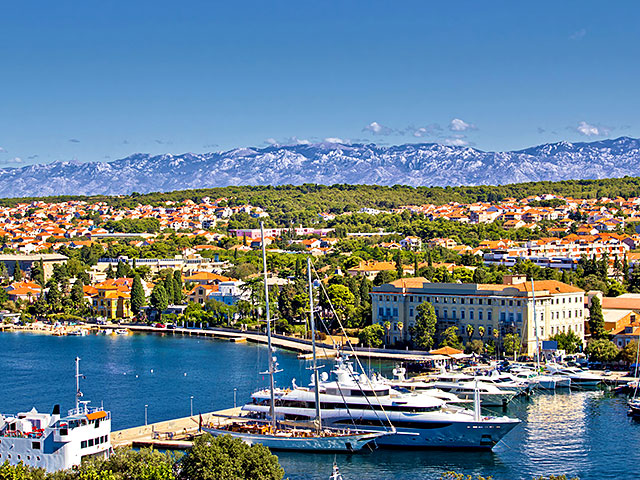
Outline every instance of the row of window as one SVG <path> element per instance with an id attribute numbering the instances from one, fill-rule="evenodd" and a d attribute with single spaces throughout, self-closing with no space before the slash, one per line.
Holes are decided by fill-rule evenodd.
<path id="1" fill-rule="evenodd" d="M 500 312 L 500 322 L 522 322 L 523 315 L 521 311 L 518 312 Z M 398 317 L 398 307 L 378 307 L 378 317 Z M 438 318 L 458 320 L 457 311 L 452 309 L 450 318 L 448 309 L 442 310 L 443 314 L 441 318 L 439 309 L 435 309 L 435 313 Z M 579 309 L 574 311 L 570 310 L 562 310 L 562 318 L 578 318 L 583 316 L 583 311 Z M 471 321 L 475 320 L 475 310 L 468 310 L 468 320 Z M 477 320 L 484 320 L 484 314 L 483 310 L 477 310 Z M 560 320 L 560 312 L 551 312 L 551 319 Z M 466 320 L 467 310 L 461 310 L 459 320 Z M 486 314 L 488 321 L 492 321 L 492 310 L 487 310 Z M 415 312 L 413 308 L 409 308 L 409 317 L 413 317 Z M 544 322 L 544 312 L 540 312 L 540 320 Z"/>
<path id="2" fill-rule="evenodd" d="M 487 304 L 485 305 L 520 306 L 524 303 L 522 300 L 506 299 L 484 298 L 463 297 L 431 296 L 417 296 L 409 295 L 409 303 L 415 302 L 420 303 L 424 301 L 431 303 L 456 304 L 467 304 L 471 305 L 475 304 L 480 305 Z M 581 303 L 580 296 L 572 297 L 552 298 L 548 300 L 551 304 L 570 303 Z M 379 295 L 379 301 L 388 301 L 398 302 L 398 295 Z M 536 304 L 541 305 L 546 301 L 537 299 Z"/>
<path id="3" fill-rule="evenodd" d="M 22 458 L 21 454 L 16 454 L 16 457 L 19 462 L 20 460 L 21 462 Z M 12 455 L 13 454 L 10 453 L 6 454 L 6 459 L 12 459 Z M 31 454 L 26 456 L 27 461 L 30 461 L 32 458 Z M 40 456 L 36 456 L 36 460 L 39 462 L 41 460 Z M 0 453 L 0 459 L 4 458 L 2 453 Z"/>
<path id="4" fill-rule="evenodd" d="M 409 302 L 411 303 L 415 302 L 420 303 L 424 301 L 434 304 L 438 303 L 449 304 L 467 304 L 471 305 L 475 304 L 480 305 L 498 305 L 521 306 L 522 300 L 504 299 L 480 298 L 456 297 L 423 296 L 409 296 Z M 380 295 L 379 300 L 390 302 L 388 301 L 398 302 L 398 295 Z"/>
<path id="5" fill-rule="evenodd" d="M 436 316 L 440 319 L 449 320 L 458 320 L 458 319 L 462 321 L 466 320 L 466 311 L 461 309 L 460 314 L 460 318 L 458 318 L 456 310 L 451 310 L 451 315 L 449 318 L 449 312 L 446 308 L 442 311 L 442 315 L 441 317 L 439 309 L 435 309 Z M 484 321 L 484 310 L 477 310 L 478 321 Z M 486 310 L 486 320 L 490 322 L 492 321 L 492 310 Z M 475 311 L 471 310 L 468 312 L 469 316 L 468 320 L 471 321 L 475 320 L 474 316 L 475 316 L 474 312 Z M 518 321 L 522 322 L 522 316 L 521 312 L 518 312 Z M 501 312 L 501 320 L 505 321 L 504 314 L 505 316 L 505 312 Z M 512 321 L 514 320 L 512 311 L 509 315 Z"/>
<path id="6" fill-rule="evenodd" d="M 571 310 L 563 310 L 562 313 L 562 318 L 572 318 L 572 314 L 574 312 Z M 558 311 L 556 312 L 551 312 L 551 320 L 556 319 L 556 320 L 560 319 L 560 312 Z M 583 310 L 579 309 L 578 309 L 576 310 L 575 311 L 575 318 L 578 318 L 583 316 Z"/>
<path id="7" fill-rule="evenodd" d="M 577 333 L 582 333 L 584 326 L 581 324 L 575 324 L 572 329 L 572 325 L 552 326 L 550 328 L 550 332 L 552 336 L 559 333 L 566 333 L 570 331 Z M 542 333 L 544 328 L 541 327 Z"/>
<path id="8" fill-rule="evenodd" d="M 108 442 L 108 435 L 103 435 L 105 436 L 98 437 L 94 439 L 85 440 L 81 441 L 81 448 L 85 448 L 99 445 Z"/>

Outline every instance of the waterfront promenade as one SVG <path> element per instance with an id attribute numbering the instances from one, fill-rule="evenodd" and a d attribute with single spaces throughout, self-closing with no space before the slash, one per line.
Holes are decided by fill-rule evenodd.
<path id="1" fill-rule="evenodd" d="M 159 333 L 172 335 L 199 336 L 221 339 L 238 342 L 245 341 L 262 344 L 268 344 L 267 336 L 259 332 L 240 331 L 220 328 L 199 329 L 195 328 L 180 328 L 170 329 L 144 325 L 130 324 L 114 325 L 98 326 L 100 330 L 126 328 L 134 332 L 145 333 Z M 407 350 L 393 350 L 355 347 L 355 351 L 361 359 L 377 359 L 393 361 L 423 361 L 441 359 L 446 357 L 430 355 L 426 352 Z M 272 346 L 299 353 L 303 356 L 312 352 L 311 341 L 278 335 L 272 335 Z M 316 342 L 318 355 L 324 357 L 331 357 L 336 355 L 338 345 L 321 342 Z"/>

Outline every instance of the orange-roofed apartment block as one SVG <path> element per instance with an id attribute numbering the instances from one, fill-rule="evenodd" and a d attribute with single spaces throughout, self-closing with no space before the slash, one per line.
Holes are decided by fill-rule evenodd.
<path id="1" fill-rule="evenodd" d="M 534 327 L 534 297 L 530 283 L 523 277 L 506 275 L 504 284 L 479 284 L 431 283 L 423 278 L 405 278 L 373 288 L 372 295 L 372 322 L 384 325 L 388 321 L 392 329 L 384 336 L 387 343 L 393 344 L 410 340 L 409 329 L 415 325 L 418 305 L 426 301 L 433 305 L 438 319 L 438 331 L 442 333 L 448 326 L 458 326 L 458 334 L 466 342 L 472 339 L 481 339 L 486 342 L 491 337 L 494 329 L 499 332 L 499 342 L 507 333 L 517 333 L 523 340 L 522 352 L 528 355 L 534 355 L 536 347 L 536 337 Z M 535 281 L 535 306 L 539 340 L 545 340 L 556 334 L 572 331 L 584 341 L 584 290 L 553 280 Z M 467 335 L 467 324 L 474 328 L 471 337 Z M 479 336 L 480 326 L 485 330 L 484 339 Z"/>

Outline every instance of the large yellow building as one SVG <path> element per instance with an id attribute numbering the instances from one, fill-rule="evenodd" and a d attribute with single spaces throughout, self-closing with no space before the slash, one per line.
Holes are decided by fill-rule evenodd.
<path id="1" fill-rule="evenodd" d="M 132 279 L 116 279 L 114 280 L 108 280 L 99 284 L 94 287 L 85 288 L 85 292 L 90 295 L 93 308 L 96 315 L 105 317 L 111 320 L 118 318 L 130 318 L 132 315 L 130 303 L 130 294 Z"/>
<path id="2" fill-rule="evenodd" d="M 522 276 L 506 276 L 503 284 L 430 283 L 425 278 L 405 278 L 373 288 L 372 295 L 372 322 L 383 325 L 388 321 L 391 327 L 385 338 L 386 343 L 393 344 L 411 339 L 408 330 L 415 325 L 418 305 L 426 301 L 433 305 L 438 319 L 438 330 L 442 331 L 449 326 L 457 326 L 459 335 L 466 341 L 479 337 L 479 328 L 484 326 L 486 342 L 495 328 L 501 337 L 509 333 L 518 333 L 522 339 L 524 353 L 531 355 L 535 353 L 536 338 L 534 326 L 534 297 L 531 284 Z M 558 333 L 572 331 L 584 341 L 584 290 L 553 280 L 535 281 L 535 309 L 540 342 Z M 466 332 L 467 324 L 474 328 L 471 337 Z"/>

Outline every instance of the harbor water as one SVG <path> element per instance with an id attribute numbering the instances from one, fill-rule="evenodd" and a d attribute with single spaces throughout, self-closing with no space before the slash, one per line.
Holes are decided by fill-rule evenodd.
<path id="1" fill-rule="evenodd" d="M 56 403 L 62 404 L 63 410 L 73 406 L 75 390 L 74 357 L 81 357 L 81 371 L 86 377 L 80 386 L 86 398 L 111 410 L 114 430 L 145 424 L 145 412 L 149 423 L 184 416 L 217 410 L 233 406 L 235 397 L 239 406 L 247 400 L 253 390 L 267 385 L 267 379 L 256 372 L 264 371 L 267 360 L 267 347 L 251 344 L 239 344 L 206 338 L 165 335 L 150 335 L 63 337 L 22 333 L 2 333 L 0 337 L 0 367 L 3 381 L 0 390 L 0 412 L 7 414 L 34 408 L 49 412 Z M 637 467 L 640 461 L 640 424 L 626 415 L 626 398 L 613 396 L 602 390 L 550 394 L 540 393 L 513 401 L 506 413 L 524 420 L 491 452 L 378 450 L 372 453 L 336 456 L 344 479 L 438 479 L 443 472 L 452 470 L 463 473 L 511 480 L 528 479 L 538 475 L 565 474 L 587 480 L 638 478 Z M 334 456 L 325 454 L 278 453 L 288 478 L 292 480 L 328 479 Z M 283 372 L 278 375 L 278 385 L 287 387 L 295 377 L 297 385 L 307 385 L 310 375 L 308 362 L 299 361 L 293 353 L 278 350 L 277 357 Z M 375 363 L 372 367 L 388 372 L 393 366 Z"/>

